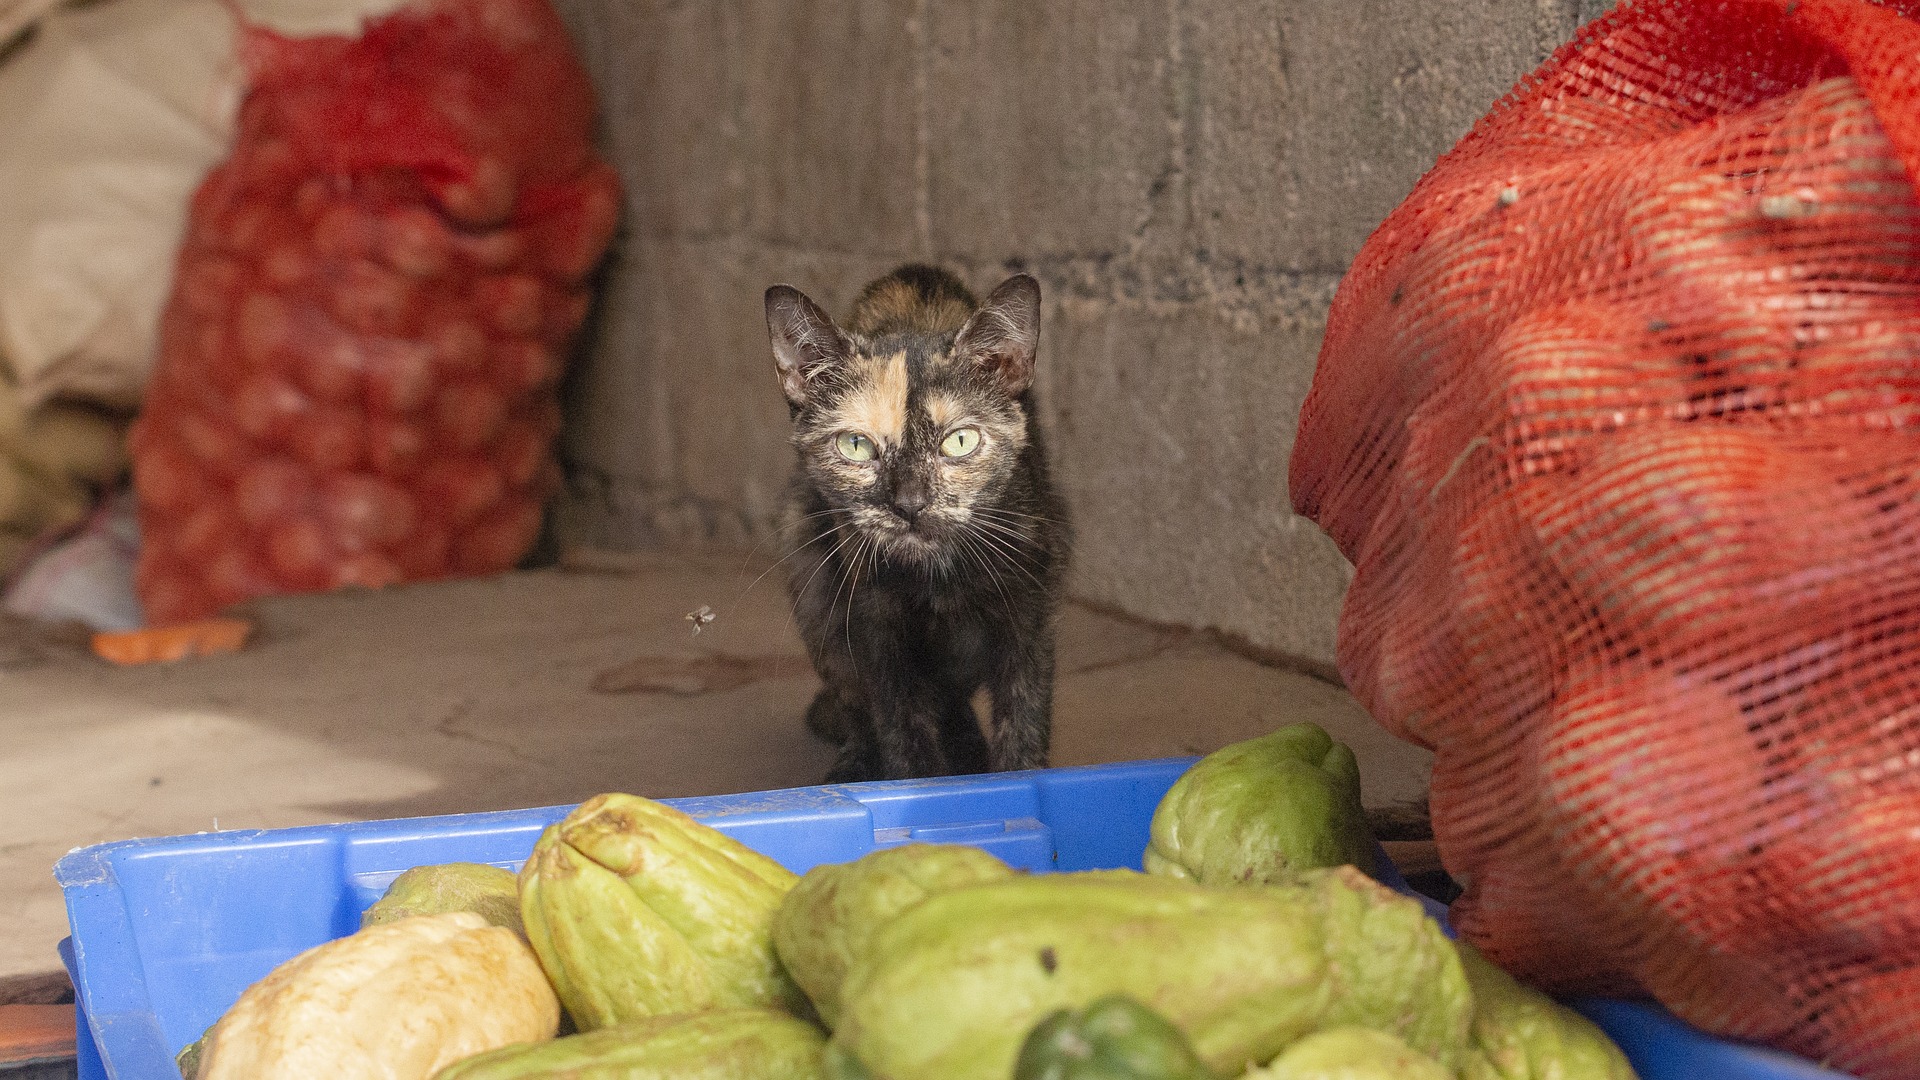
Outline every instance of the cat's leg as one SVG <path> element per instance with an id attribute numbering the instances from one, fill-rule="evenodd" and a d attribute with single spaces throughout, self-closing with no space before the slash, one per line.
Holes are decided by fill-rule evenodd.
<path id="1" fill-rule="evenodd" d="M 1047 766 L 1050 747 L 1051 711 L 1055 668 L 1054 645 L 1050 631 L 1018 636 L 1024 640 L 1001 657 L 989 684 L 992 703 L 988 759 L 992 772 L 1043 768 Z"/>
<path id="2" fill-rule="evenodd" d="M 966 693 L 955 690 L 951 697 L 951 705 L 943 724 L 942 741 L 951 771 L 956 775 L 970 775 L 990 771 L 990 756 L 987 742 L 982 732 L 979 720 Z"/>
<path id="3" fill-rule="evenodd" d="M 824 782 L 833 783 L 920 778 L 955 774 L 956 770 L 950 765 L 944 730 L 936 712 L 909 707 L 900 709 L 880 709 L 874 717 L 855 713 L 851 730 Z M 984 771 L 986 758 L 984 744 L 976 754 L 981 767 L 977 771 Z"/>
<path id="4" fill-rule="evenodd" d="M 871 663 L 862 662 L 866 689 L 865 701 L 870 716 L 880 772 L 882 779 L 905 779 L 954 774 L 945 745 L 945 719 L 949 708 L 943 686 L 916 669 L 912 663 L 891 650 L 875 650 Z"/>
<path id="5" fill-rule="evenodd" d="M 829 708 L 823 700 L 830 692 L 839 702 L 838 717 L 846 723 L 847 737 L 826 782 L 839 783 L 885 779 L 904 779 L 951 774 L 943 742 L 942 696 L 928 681 L 917 660 L 883 626 L 857 627 L 847 642 L 850 651 L 825 650 L 820 657 L 824 687 L 807 716 L 811 729 L 817 712 Z"/>
<path id="6" fill-rule="evenodd" d="M 944 744 L 940 710 L 930 702 L 910 702 L 894 701 L 891 709 L 875 708 L 874 731 L 881 779 L 906 779 L 952 775 L 953 771 Z"/>
<path id="7" fill-rule="evenodd" d="M 840 746 L 840 750 L 823 783 L 853 783 L 883 778 L 874 729 L 874 720 L 861 700 L 845 658 L 826 652 L 820 657 L 819 670 L 823 685 L 808 708 L 805 719 L 808 728 L 817 737 Z"/>
<path id="8" fill-rule="evenodd" d="M 843 761 L 850 770 L 861 755 L 854 741 L 869 738 L 874 773 L 864 779 L 903 779 L 951 774 L 943 739 L 944 717 L 948 708 L 945 677 L 917 643 L 899 631 L 897 614 L 886 608 L 868 608 L 863 597 L 854 617 L 833 627 L 833 632 L 812 636 L 822 645 L 815 653 L 816 668 L 826 686 L 837 689 L 853 722 Z M 810 629 L 812 610 L 797 608 L 804 635 Z"/>
<path id="9" fill-rule="evenodd" d="M 805 726 L 814 736 L 831 745 L 844 745 L 857 727 L 860 714 L 832 684 L 823 686 L 813 699 L 805 714 Z"/>
<path id="10" fill-rule="evenodd" d="M 882 779 L 882 772 L 870 724 L 862 718 L 857 718 L 823 782 L 829 784 L 853 783 Z"/>

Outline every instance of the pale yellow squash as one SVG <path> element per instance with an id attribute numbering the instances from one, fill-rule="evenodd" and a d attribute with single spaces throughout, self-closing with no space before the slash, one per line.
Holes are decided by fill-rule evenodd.
<path id="1" fill-rule="evenodd" d="M 560 1005 L 530 948 L 520 936 L 469 911 L 411 917 L 366 929 L 298 954 L 248 989 L 207 1035 L 197 1080 L 426 1080 L 454 1061 L 509 1045 L 551 1038 L 557 1033 Z"/>

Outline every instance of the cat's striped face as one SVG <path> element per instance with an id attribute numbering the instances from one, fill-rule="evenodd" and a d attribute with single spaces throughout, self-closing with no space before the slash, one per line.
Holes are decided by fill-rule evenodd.
<path id="1" fill-rule="evenodd" d="M 815 334 L 833 331 L 826 347 L 809 361 L 803 354 L 795 366 L 805 378 L 794 406 L 794 442 L 807 478 L 828 506 L 844 517 L 850 544 L 856 535 L 879 552 L 905 561 L 946 563 L 965 558 L 964 545 L 990 543 L 991 527 L 974 517 L 993 514 L 992 503 L 1017 468 L 1028 439 L 1024 393 L 1030 380 L 1034 334 L 1021 335 L 1028 326 L 1037 331 L 1037 288 L 1016 298 L 1032 306 L 1009 317 L 994 306 L 999 292 L 955 335 L 893 333 L 871 340 L 814 326 Z M 775 324 L 776 361 L 781 355 L 781 329 Z"/>

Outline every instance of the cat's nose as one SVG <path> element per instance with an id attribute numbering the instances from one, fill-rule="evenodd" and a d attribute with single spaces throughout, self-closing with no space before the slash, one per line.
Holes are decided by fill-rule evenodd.
<path id="1" fill-rule="evenodd" d="M 908 523 L 913 524 L 920 514 L 929 504 L 929 495 L 925 488 L 917 484 L 907 484 L 895 490 L 893 498 L 893 507 Z"/>

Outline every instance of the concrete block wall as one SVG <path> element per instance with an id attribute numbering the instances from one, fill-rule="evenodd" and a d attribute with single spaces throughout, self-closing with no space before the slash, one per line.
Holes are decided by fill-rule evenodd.
<path id="1" fill-rule="evenodd" d="M 1015 269 L 1037 274 L 1045 296 L 1039 393 L 1080 540 L 1074 586 L 1081 597 L 1154 620 L 1221 629 L 1262 648 L 1330 668 L 1337 613 L 1351 569 L 1313 524 L 1290 514 L 1285 475 L 1300 403 L 1310 382 L 1327 305 L 1346 266 L 1374 226 L 1487 107 L 1603 6 L 1600 0 L 777 0 L 558 0 L 602 95 L 604 143 L 628 183 L 626 217 L 588 343 L 569 384 L 568 492 L 555 516 L 561 539 L 626 549 L 657 544 L 745 547 L 768 539 L 791 462 L 784 405 L 771 372 L 761 306 L 766 286 L 788 281 L 840 313 L 865 281 L 908 259 L 938 260 L 984 291 Z"/>

